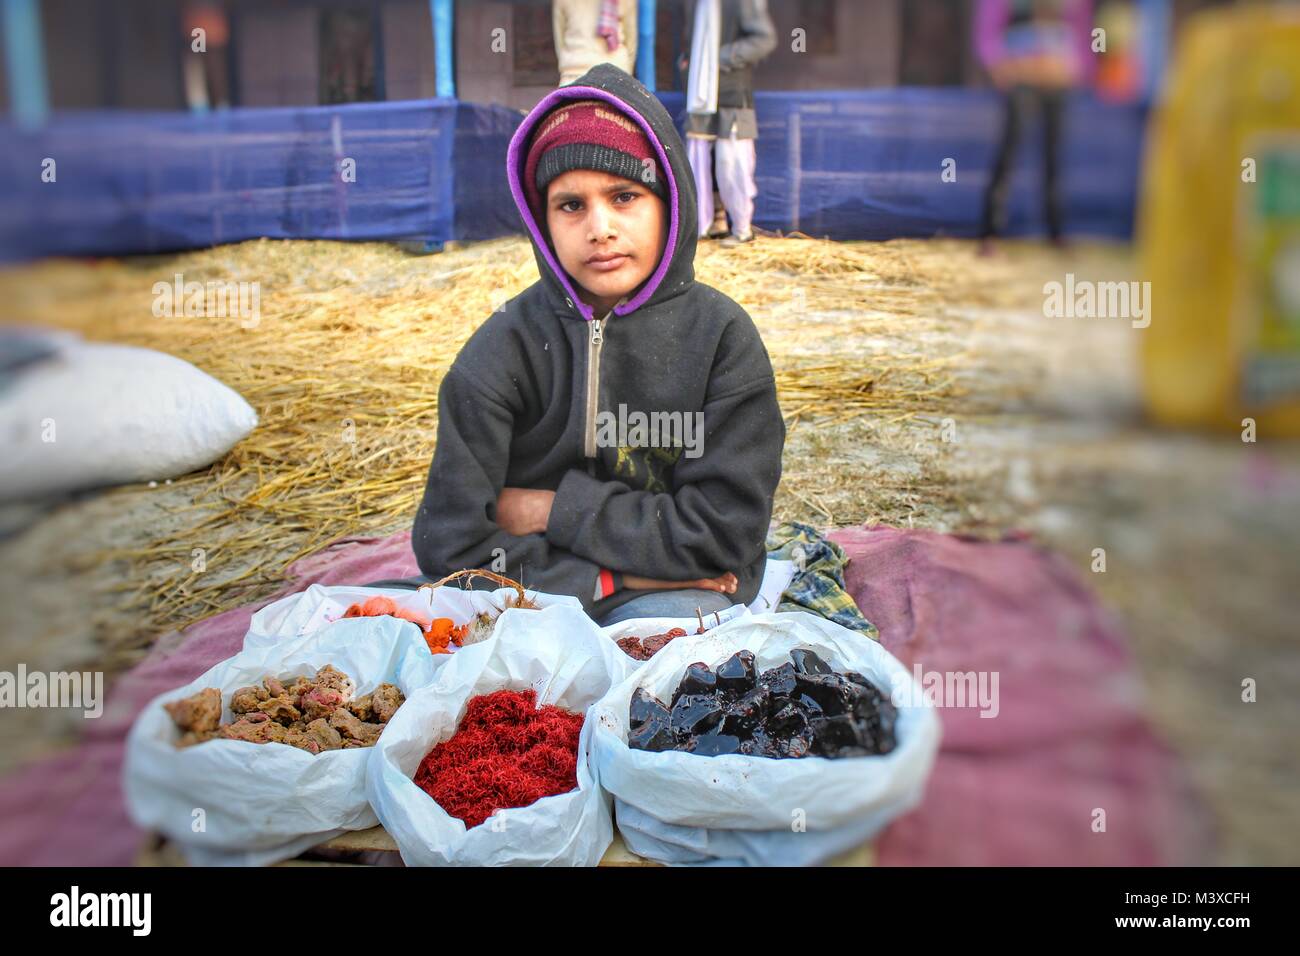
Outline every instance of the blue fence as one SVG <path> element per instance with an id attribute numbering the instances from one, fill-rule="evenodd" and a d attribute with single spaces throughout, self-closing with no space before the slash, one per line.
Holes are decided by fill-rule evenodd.
<path id="1" fill-rule="evenodd" d="M 503 174 L 506 146 L 521 116 L 506 108 L 436 100 L 294 109 L 245 109 L 196 115 L 181 113 L 62 113 L 37 132 L 0 126 L 0 258 L 147 253 L 206 246 L 256 237 L 444 241 L 487 238 L 520 230 Z M 758 225 L 841 239 L 976 234 L 984 188 L 1001 129 L 1001 102 L 992 92 L 905 88 L 858 91 L 758 94 Z M 1137 108 L 1107 106 L 1079 96 L 1068 107 L 1061 157 L 1068 231 L 1118 237 L 1131 235 L 1144 117 Z M 1012 183 L 1010 232 L 1041 231 L 1039 132 L 1028 128 Z M 682 97 L 661 94 L 671 113 L 680 112 Z M 956 181 L 943 181 L 948 159 Z"/>

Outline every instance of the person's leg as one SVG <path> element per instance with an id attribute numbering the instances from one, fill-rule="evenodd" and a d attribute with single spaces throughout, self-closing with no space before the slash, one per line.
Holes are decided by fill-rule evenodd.
<path id="1" fill-rule="evenodd" d="M 1005 111 L 1002 135 L 985 195 L 981 226 L 980 238 L 987 240 L 1004 232 L 1007 224 L 1007 204 L 1011 169 L 1019 140 L 1025 90 L 1017 86 L 1005 96 Z"/>
<path id="2" fill-rule="evenodd" d="M 713 171 L 713 140 L 688 135 L 686 139 L 689 162 L 692 170 L 696 189 L 698 213 L 698 235 L 702 237 L 706 236 L 713 219 Z"/>
<path id="3" fill-rule="evenodd" d="M 714 209 L 714 216 L 706 238 L 716 239 L 724 237 L 730 233 L 725 206 L 715 184 L 712 198 Z"/>
<path id="4" fill-rule="evenodd" d="M 754 140 L 738 138 L 717 139 L 719 191 L 731 221 L 732 235 L 743 238 L 751 235 L 754 201 L 757 191 L 754 179 L 756 157 Z"/>
<path id="5" fill-rule="evenodd" d="M 707 237 L 714 239 L 721 238 L 729 233 L 726 210 L 718 189 L 716 169 L 718 153 L 715 148 L 714 153 L 714 162 L 711 168 L 712 178 L 712 197 L 714 214 L 712 223 L 707 233 Z"/>
<path id="6" fill-rule="evenodd" d="M 658 617 L 675 618 L 695 618 L 697 609 L 706 617 L 714 611 L 722 611 L 732 606 L 733 602 L 730 597 L 716 592 L 699 589 L 676 589 L 674 590 L 648 591 L 616 608 L 597 620 L 597 624 L 602 627 L 634 618 Z"/>
<path id="7" fill-rule="evenodd" d="M 1051 240 L 1057 244 L 1062 241 L 1064 227 L 1063 209 L 1059 184 L 1060 144 L 1064 95 L 1054 90 L 1041 94 L 1044 143 L 1044 161 L 1043 198 L 1045 215 Z"/>

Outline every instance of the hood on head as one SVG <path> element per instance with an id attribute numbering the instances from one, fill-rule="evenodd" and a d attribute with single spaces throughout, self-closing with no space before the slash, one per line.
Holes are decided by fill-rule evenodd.
<path id="1" fill-rule="evenodd" d="M 609 64 L 599 64 L 572 84 L 552 91 L 529 112 L 512 138 L 507 156 L 507 173 L 511 191 L 533 246 L 541 279 L 558 308 L 577 318 L 592 320 L 594 310 L 578 297 L 574 281 L 565 273 L 527 201 L 522 179 L 531 136 L 547 113 L 566 101 L 592 99 L 607 101 L 641 126 L 658 158 L 660 167 L 668 181 L 668 236 L 662 258 L 653 273 L 633 296 L 613 310 L 620 316 L 679 294 L 694 280 L 693 264 L 697 242 L 697 212 L 694 184 L 684 145 L 669 113 L 645 86 L 622 70 Z"/>

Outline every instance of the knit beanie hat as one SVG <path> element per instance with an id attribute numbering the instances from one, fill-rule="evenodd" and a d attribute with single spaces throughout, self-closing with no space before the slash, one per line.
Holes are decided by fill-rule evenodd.
<path id="1" fill-rule="evenodd" d="M 546 190 L 552 180 L 571 170 L 586 169 L 605 172 L 641 183 L 667 202 L 668 197 L 659 162 L 647 137 L 637 123 L 610 104 L 596 100 L 580 100 L 570 102 L 549 112 L 533 135 L 526 158 L 523 179 L 529 205 L 537 219 L 545 223 L 544 209 Z"/>

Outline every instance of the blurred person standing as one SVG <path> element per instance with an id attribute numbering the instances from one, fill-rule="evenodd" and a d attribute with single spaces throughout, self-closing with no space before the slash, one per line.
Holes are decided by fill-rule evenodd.
<path id="1" fill-rule="evenodd" d="M 977 0 L 974 32 L 977 55 L 1005 99 L 1005 116 L 1000 143 L 984 199 L 981 226 L 982 253 L 992 252 L 992 239 L 1005 231 L 1011 169 L 1024 127 L 1035 112 L 1042 116 L 1044 141 L 1043 204 L 1050 237 L 1055 244 L 1063 244 L 1064 221 L 1059 185 L 1061 124 L 1066 93 L 1089 78 L 1092 63 L 1091 42 L 1092 0 Z"/>
<path id="2" fill-rule="evenodd" d="M 187 106 L 194 112 L 205 112 L 210 109 L 224 109 L 230 107 L 230 82 L 227 57 L 230 29 L 227 15 L 220 6 L 210 3 L 189 3 L 182 9 L 181 20 L 188 48 L 183 54 L 183 85 Z"/>
<path id="3" fill-rule="evenodd" d="M 635 70 L 637 31 L 637 0 L 553 0 L 552 6 L 555 49 L 560 70 L 560 86 L 568 85 L 599 63 L 607 62 L 633 75 Z"/>
<path id="4" fill-rule="evenodd" d="M 686 71 L 687 117 L 685 130 L 688 156 L 696 180 L 700 236 L 713 237 L 727 232 L 726 217 L 730 216 L 730 232 L 722 245 L 736 245 L 753 240 L 752 219 L 757 189 L 755 179 L 757 126 L 753 92 L 753 67 L 776 48 L 776 31 L 767 9 L 766 0 L 692 0 L 688 5 L 686 22 L 692 25 L 687 46 L 691 55 L 678 64 Z M 715 181 L 722 208 L 715 209 L 714 190 Z"/>

